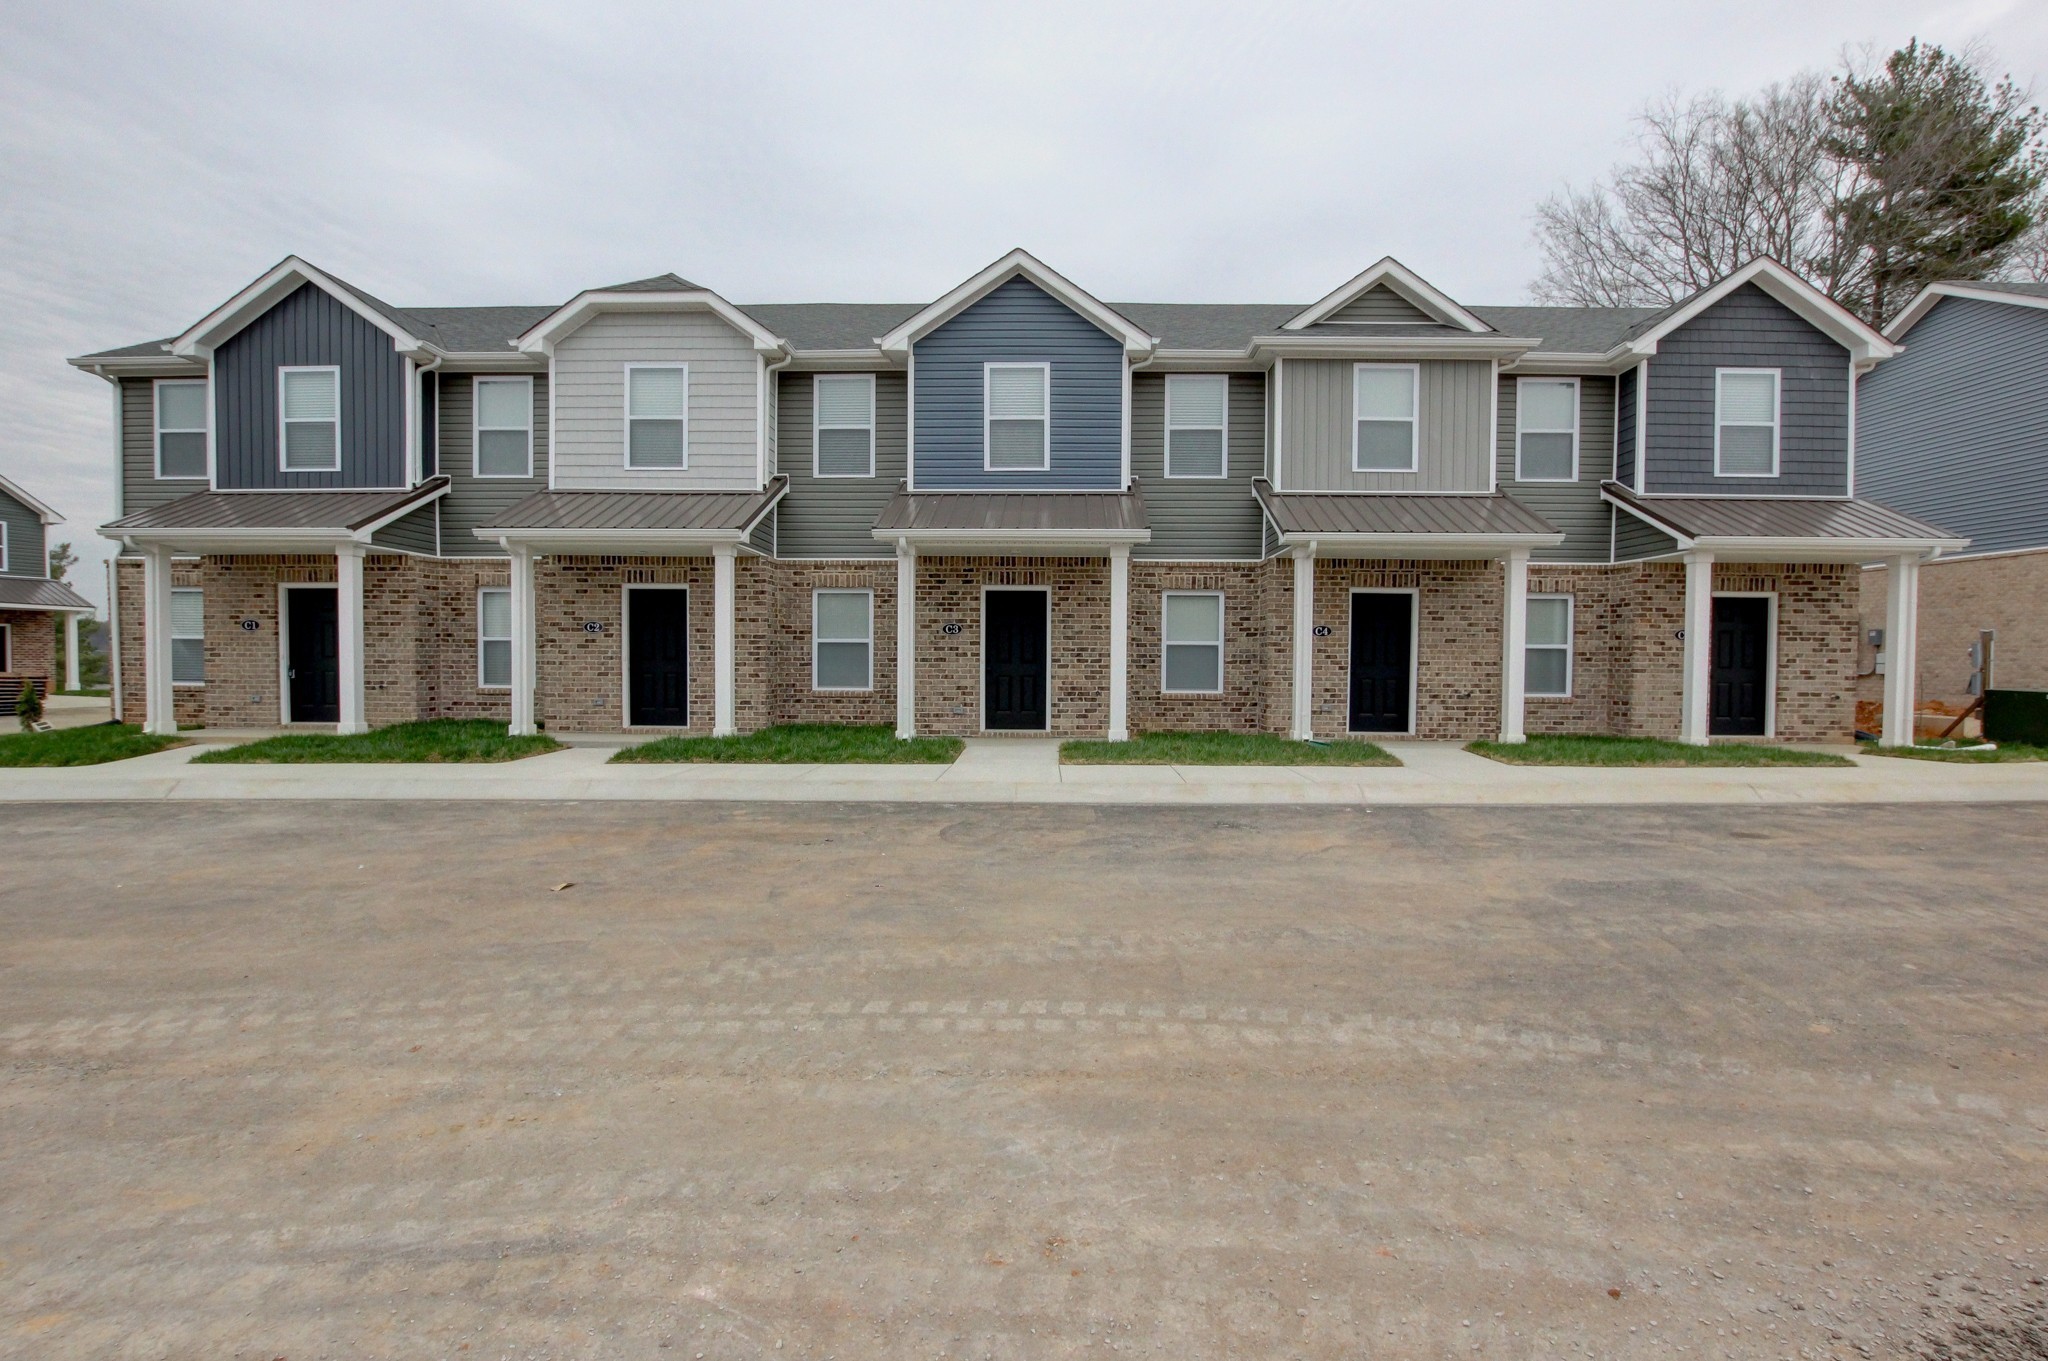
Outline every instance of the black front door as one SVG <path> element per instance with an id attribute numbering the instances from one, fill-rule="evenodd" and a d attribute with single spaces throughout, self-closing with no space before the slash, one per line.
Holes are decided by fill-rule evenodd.
<path id="1" fill-rule="evenodd" d="M 629 653 L 629 723 L 638 726 L 686 726 L 688 722 L 688 592 L 679 588 L 631 591 Z"/>
<path id="2" fill-rule="evenodd" d="M 1047 693 L 1048 689 L 1047 648 L 1049 593 L 1032 590 L 989 590 L 984 597 L 984 727 L 991 730 L 1045 730 L 1048 726 Z"/>
<path id="3" fill-rule="evenodd" d="M 1405 593 L 1358 592 L 1351 595 L 1349 727 L 1351 731 L 1404 733 L 1410 730 L 1411 649 L 1414 597 Z"/>
<path id="4" fill-rule="evenodd" d="M 1712 660 L 1709 731 L 1711 735 L 1766 735 L 1767 729 L 1766 706 L 1769 682 L 1769 599 L 1762 597 L 1718 597 L 1713 600 Z"/>
<path id="5" fill-rule="evenodd" d="M 289 718 L 293 723 L 335 723 L 339 718 L 338 597 L 335 588 L 296 588 L 285 591 L 288 613 L 288 652 Z"/>

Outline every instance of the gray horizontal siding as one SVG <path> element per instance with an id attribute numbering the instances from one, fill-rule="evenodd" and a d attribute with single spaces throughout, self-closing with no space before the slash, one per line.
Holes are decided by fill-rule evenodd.
<path id="1" fill-rule="evenodd" d="M 1860 381 L 1857 416 L 1856 493 L 1971 539 L 1968 553 L 2003 551 L 2048 546 L 2048 310 L 1949 297 L 1939 302 L 1904 338 L 1904 354 L 1881 364 Z"/>
<path id="2" fill-rule="evenodd" d="M 430 503 L 372 533 L 372 543 L 378 546 L 426 556 L 434 555 L 437 550 L 437 503 Z"/>
<path id="3" fill-rule="evenodd" d="M 154 383 L 153 379 L 129 378 L 121 379 L 122 514 L 148 510 L 193 492 L 208 490 L 207 479 L 163 481 L 156 478 Z"/>
<path id="4" fill-rule="evenodd" d="M 1381 283 L 1368 290 L 1336 311 L 1327 320 L 1336 322 L 1431 323 L 1437 319 Z"/>
<path id="5" fill-rule="evenodd" d="M 473 378 L 466 374 L 439 375 L 438 414 L 439 469 L 450 478 L 450 491 L 441 501 L 441 552 L 448 556 L 503 556 L 504 548 L 477 538 L 473 531 L 479 526 L 491 522 L 517 502 L 547 488 L 549 387 L 546 375 L 533 376 L 534 477 L 519 479 L 480 479 L 474 476 Z"/>
<path id="6" fill-rule="evenodd" d="M 1123 356 L 1121 343 L 1029 281 L 1012 278 L 915 343 L 916 481 L 919 490 L 1026 491 L 1045 489 L 1118 489 L 1123 483 Z M 1045 362 L 1051 364 L 1050 467 L 1043 472 L 992 472 L 984 469 L 984 364 L 990 362 Z"/>
<path id="7" fill-rule="evenodd" d="M 1621 373 L 1616 381 L 1617 404 L 1615 415 L 1616 444 L 1615 451 L 1615 480 L 1633 486 L 1636 472 L 1636 427 L 1638 374 L 1634 368 Z"/>
<path id="8" fill-rule="evenodd" d="M 871 478 L 816 478 L 813 474 L 813 374 L 781 374 L 778 399 L 781 470 L 790 477 L 790 489 L 778 505 L 777 551 L 780 556 L 825 558 L 888 556 L 895 550 L 875 540 L 870 530 L 906 475 L 907 378 L 901 373 L 888 372 L 876 374 L 875 476 Z"/>
<path id="9" fill-rule="evenodd" d="M 1492 449 L 1491 363 L 1472 361 L 1426 361 L 1420 364 L 1416 473 L 1356 472 L 1352 470 L 1353 363 L 1348 360 L 1287 360 L 1284 365 L 1282 490 L 1291 491 L 1485 492 L 1490 489 Z"/>
<path id="10" fill-rule="evenodd" d="M 1250 485 L 1263 474 L 1265 417 L 1263 374 L 1232 374 L 1229 379 L 1226 466 L 1228 476 L 1221 479 L 1167 479 L 1164 466 L 1164 376 L 1134 374 L 1132 396 L 1132 471 L 1141 485 L 1152 536 L 1150 542 L 1133 549 L 1135 557 L 1198 559 L 1254 559 L 1262 554 L 1262 516 Z"/>
<path id="11" fill-rule="evenodd" d="M 1532 556 L 1540 561 L 1607 562 L 1611 551 L 1609 519 L 1613 508 L 1600 497 L 1600 483 L 1613 475 L 1614 415 L 1614 379 L 1602 376 L 1580 377 L 1578 479 L 1574 482 L 1518 482 L 1515 477 L 1519 378 L 1502 376 L 1499 395 L 1498 487 L 1567 535 L 1558 547 L 1535 550 Z"/>
<path id="12" fill-rule="evenodd" d="M 1848 487 L 1848 403 L 1849 357 L 1847 350 L 1754 285 L 1744 285 L 1665 338 L 1648 368 L 1646 493 L 1772 495 L 1846 495 Z M 1714 476 L 1715 370 L 1725 366 L 1781 369 L 1780 475 L 1774 478 L 1722 478 Z"/>
<path id="13" fill-rule="evenodd" d="M 404 445 L 404 364 L 389 336 L 319 288 L 306 283 L 216 349 L 214 358 L 215 484 L 222 488 L 373 488 L 407 486 L 408 462 Z M 340 466 L 337 472 L 284 472 L 281 467 L 277 368 L 298 365 L 338 365 L 340 369 Z"/>
<path id="14" fill-rule="evenodd" d="M 1666 554 L 1676 551 L 1676 541 L 1632 514 L 1616 513 L 1614 519 L 1614 561 L 1621 562 Z"/>
<path id="15" fill-rule="evenodd" d="M 9 575 L 40 577 L 48 576 L 47 549 L 45 527 L 35 512 L 5 492 L 0 490 L 0 522 L 5 528 L 5 561 L 0 563 L 0 570 Z"/>

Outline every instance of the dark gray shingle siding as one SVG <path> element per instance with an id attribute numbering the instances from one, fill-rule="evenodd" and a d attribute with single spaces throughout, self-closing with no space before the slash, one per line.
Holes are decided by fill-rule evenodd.
<path id="1" fill-rule="evenodd" d="M 1264 470 L 1265 388 L 1264 374 L 1233 374 L 1229 379 L 1226 479 L 1167 479 L 1164 467 L 1164 376 L 1141 373 L 1133 376 L 1132 449 L 1133 472 L 1142 487 L 1152 533 L 1151 541 L 1133 548 L 1134 557 L 1181 559 L 1255 559 L 1262 554 L 1262 516 L 1250 485 Z"/>
<path id="2" fill-rule="evenodd" d="M 1847 438 L 1849 352 L 1752 283 L 1739 288 L 1665 338 L 1649 364 L 1646 493 L 1813 496 L 1848 493 Z M 1714 475 L 1715 369 L 1724 367 L 1781 369 L 1779 477 L 1771 478 L 1721 478 Z"/>
<path id="3" fill-rule="evenodd" d="M 1616 409 L 1614 417 L 1616 438 L 1615 480 L 1634 485 L 1636 473 L 1636 428 L 1638 371 L 1631 368 L 1619 375 L 1616 381 Z"/>
<path id="4" fill-rule="evenodd" d="M 450 489 L 441 506 L 441 552 L 448 556 L 504 556 L 503 547 L 477 538 L 473 531 L 527 497 L 547 487 L 549 389 L 546 375 L 534 375 L 533 477 L 523 479 L 479 479 L 474 476 L 473 435 L 473 376 L 440 374 L 437 423 L 440 470 L 450 478 Z"/>
<path id="5" fill-rule="evenodd" d="M 1858 395 L 1857 494 L 1927 520 L 1972 540 L 1967 553 L 1994 552 L 2048 546 L 2048 310 L 1950 297 L 1939 302 L 1903 339 L 1905 353 L 1881 364 L 1861 380 Z"/>
<path id="6" fill-rule="evenodd" d="M 375 545 L 422 555 L 435 555 L 437 540 L 437 503 L 431 503 L 374 532 L 371 539 Z"/>
<path id="7" fill-rule="evenodd" d="M 1669 536 L 1653 528 L 1634 515 L 1616 512 L 1614 523 L 1614 561 L 1631 561 L 1670 553 L 1676 550 L 1676 541 Z"/>
<path id="8" fill-rule="evenodd" d="M 0 569 L 10 575 L 40 577 L 47 576 L 47 567 L 45 527 L 37 513 L 4 491 L 0 489 L 0 523 L 4 523 L 6 558 Z"/>
<path id="9" fill-rule="evenodd" d="M 1553 548 L 1538 548 L 1531 556 L 1537 560 L 1582 563 L 1607 562 L 1610 554 L 1610 506 L 1601 498 L 1600 483 L 1612 476 L 1613 451 L 1614 379 L 1598 376 L 1580 377 L 1579 477 L 1575 482 L 1519 482 L 1515 481 L 1518 378 L 1504 375 L 1500 380 L 1497 464 L 1498 487 L 1567 535 L 1563 543 Z"/>
<path id="10" fill-rule="evenodd" d="M 905 440 L 907 380 L 901 372 L 876 374 L 875 477 L 862 479 L 818 478 L 813 477 L 813 374 L 782 374 L 779 383 L 779 468 L 790 477 L 790 490 L 777 508 L 777 540 L 779 556 L 806 558 L 893 556 L 893 548 L 872 538 L 875 520 L 906 476 Z"/>

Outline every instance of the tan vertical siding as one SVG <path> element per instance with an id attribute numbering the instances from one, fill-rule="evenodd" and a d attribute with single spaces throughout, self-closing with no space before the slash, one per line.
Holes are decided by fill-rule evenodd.
<path id="1" fill-rule="evenodd" d="M 1418 469 L 1412 473 L 1360 472 L 1352 471 L 1352 360 L 1288 360 L 1284 369 L 1285 490 L 1300 491 L 1485 492 L 1491 488 L 1491 363 L 1476 361 L 1425 361 L 1420 364 L 1418 416 Z"/>

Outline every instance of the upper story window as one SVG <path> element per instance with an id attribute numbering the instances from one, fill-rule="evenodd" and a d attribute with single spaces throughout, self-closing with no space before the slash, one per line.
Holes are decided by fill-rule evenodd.
<path id="1" fill-rule="evenodd" d="M 1776 477 L 1779 471 L 1780 373 L 1774 369 L 1717 369 L 1716 378 L 1715 475 L 1731 477 Z"/>
<path id="2" fill-rule="evenodd" d="M 1041 471 L 1049 468 L 1049 403 L 1050 365 L 1043 363 L 992 363 L 985 365 L 985 469 L 1001 471 Z"/>
<path id="3" fill-rule="evenodd" d="M 1517 385 L 1517 455 L 1515 476 L 1518 481 L 1573 481 L 1577 478 L 1579 395 L 1579 380 L 1521 378 Z"/>
<path id="4" fill-rule="evenodd" d="M 820 375 L 814 378 L 814 476 L 822 478 L 864 478 L 874 476 L 875 412 L 875 384 L 873 374 Z"/>
<path id="5" fill-rule="evenodd" d="M 1228 378 L 1221 375 L 1169 376 L 1165 384 L 1166 430 L 1164 475 L 1170 478 L 1222 478 L 1227 472 L 1226 432 L 1228 401 Z"/>
<path id="6" fill-rule="evenodd" d="M 160 479 L 207 479 L 208 383 L 203 380 L 160 380 L 154 384 L 156 477 Z"/>
<path id="7" fill-rule="evenodd" d="M 473 475 L 479 478 L 526 478 L 532 476 L 533 387 L 531 379 L 526 377 L 477 378 L 475 382 Z"/>
<path id="8" fill-rule="evenodd" d="M 688 467 L 688 368 L 684 365 L 630 364 L 626 366 L 626 467 L 631 468 L 683 469 Z"/>
<path id="9" fill-rule="evenodd" d="M 1381 471 L 1412 472 L 1417 470 L 1417 422 L 1419 365 L 1359 363 L 1354 368 L 1353 470 L 1363 472 Z"/>
<path id="10" fill-rule="evenodd" d="M 285 367 L 279 369 L 281 440 L 281 467 L 286 471 L 338 471 L 340 466 L 339 413 L 339 368 L 335 366 Z"/>

